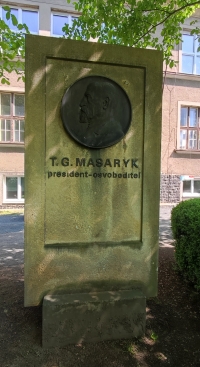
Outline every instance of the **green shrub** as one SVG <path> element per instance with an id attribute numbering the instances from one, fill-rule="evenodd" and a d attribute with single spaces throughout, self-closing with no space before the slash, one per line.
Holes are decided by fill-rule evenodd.
<path id="1" fill-rule="evenodd" d="M 175 241 L 175 256 L 177 265 L 179 269 L 187 279 L 193 283 L 197 289 L 200 289 L 200 199 L 191 199 L 180 203 L 172 209 L 171 217 L 171 221 L 172 231 Z"/>

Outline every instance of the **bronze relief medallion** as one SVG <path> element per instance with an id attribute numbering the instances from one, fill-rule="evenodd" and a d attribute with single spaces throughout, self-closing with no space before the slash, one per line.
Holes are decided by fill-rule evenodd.
<path id="1" fill-rule="evenodd" d="M 90 148 L 105 148 L 113 145 L 119 142 L 125 135 L 130 127 L 131 119 L 131 103 L 126 93 L 119 84 L 108 78 L 100 76 L 89 76 L 78 80 L 66 90 L 63 97 L 61 107 L 61 115 L 64 127 L 69 134 L 79 143 Z"/>

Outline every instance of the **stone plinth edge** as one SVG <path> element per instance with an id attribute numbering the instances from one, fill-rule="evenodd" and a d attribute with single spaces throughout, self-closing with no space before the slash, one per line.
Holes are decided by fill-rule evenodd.
<path id="1" fill-rule="evenodd" d="M 114 291 L 72 294 L 49 294 L 44 297 L 43 302 L 43 347 L 63 347 L 69 344 L 78 344 L 84 342 L 96 342 L 105 340 L 122 339 L 143 336 L 145 331 L 146 317 L 146 299 L 143 293 L 137 290 L 128 290 L 124 291 Z"/>

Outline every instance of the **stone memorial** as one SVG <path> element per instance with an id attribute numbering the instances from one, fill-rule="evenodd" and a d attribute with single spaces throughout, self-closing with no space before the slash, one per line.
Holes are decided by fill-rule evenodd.
<path id="1" fill-rule="evenodd" d="M 146 314 L 146 297 L 154 297 L 157 292 L 160 157 L 162 78 L 162 53 L 154 50 L 143 50 L 119 46 L 27 35 L 26 41 L 26 113 L 25 148 L 25 306 L 35 306 L 43 304 L 43 346 L 64 346 L 70 343 L 137 337 L 144 335 Z"/>

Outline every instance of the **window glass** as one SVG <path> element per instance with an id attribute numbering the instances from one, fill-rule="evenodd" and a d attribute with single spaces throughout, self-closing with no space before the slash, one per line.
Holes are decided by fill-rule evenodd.
<path id="1" fill-rule="evenodd" d="M 187 106 L 183 106 L 181 107 L 180 116 L 180 120 L 179 139 L 180 143 L 179 148 L 182 149 L 200 149 L 200 108 L 198 107 Z"/>
<path id="2" fill-rule="evenodd" d="M 5 124 L 6 126 L 5 121 L 6 120 L 2 119 L 0 120 L 1 126 L 0 137 L 0 141 L 5 141 Z"/>
<path id="3" fill-rule="evenodd" d="M 24 201 L 24 177 L 6 177 L 5 194 L 5 199 L 11 201 Z"/>
<path id="4" fill-rule="evenodd" d="M 192 56 L 187 55 L 183 55 L 182 58 L 182 71 L 183 73 L 187 73 L 192 74 L 193 72 L 193 67 L 194 57 Z"/>
<path id="5" fill-rule="evenodd" d="M 17 199 L 17 177 L 6 177 L 6 199 Z"/>
<path id="6" fill-rule="evenodd" d="M 11 96 L 10 94 L 6 94 L 2 93 L 1 96 L 1 115 L 11 115 Z"/>
<path id="7" fill-rule="evenodd" d="M 15 115 L 18 116 L 24 116 L 24 95 L 16 94 L 15 95 Z"/>
<path id="8" fill-rule="evenodd" d="M 18 142 L 20 141 L 20 125 L 19 120 L 16 120 L 15 123 L 15 139 L 14 140 Z"/>
<path id="9" fill-rule="evenodd" d="M 180 130 L 180 149 L 186 149 L 187 134 L 187 130 Z"/>
<path id="10" fill-rule="evenodd" d="M 189 149 L 197 149 L 197 131 L 195 130 L 190 130 L 189 133 Z"/>
<path id="11" fill-rule="evenodd" d="M 24 142 L 24 120 L 16 120 L 15 123 L 15 141 L 20 142 Z"/>
<path id="12" fill-rule="evenodd" d="M 196 73 L 199 74 L 200 74 L 200 57 L 196 57 Z"/>
<path id="13" fill-rule="evenodd" d="M 186 107 L 181 107 L 181 120 L 180 125 L 184 127 L 185 126 L 187 126 L 187 120 L 188 112 L 188 108 Z"/>
<path id="14" fill-rule="evenodd" d="M 55 15 L 53 15 L 53 33 L 54 35 L 58 35 L 62 36 L 63 34 L 62 28 L 63 28 L 65 24 L 69 24 L 69 20 L 67 16 Z"/>
<path id="15" fill-rule="evenodd" d="M 198 126 L 198 112 L 197 108 L 192 108 L 191 106 L 190 110 L 190 114 L 189 117 L 190 117 L 189 121 L 189 125 L 190 127 L 194 127 Z"/>
<path id="16" fill-rule="evenodd" d="M 6 132 L 5 130 L 6 134 L 6 141 L 10 141 L 11 139 L 11 120 L 6 120 Z"/>
<path id="17" fill-rule="evenodd" d="M 24 198 L 24 177 L 21 177 L 21 198 Z"/>
<path id="18" fill-rule="evenodd" d="M 23 10 L 22 11 L 22 23 L 25 23 L 28 27 L 30 32 L 33 33 L 38 33 L 38 27 L 39 29 L 38 22 L 38 13 L 37 11 Z"/>
<path id="19" fill-rule="evenodd" d="M 19 131 L 20 130 L 15 130 L 15 137 L 14 141 L 16 142 L 20 142 Z"/>
<path id="20" fill-rule="evenodd" d="M 196 42 L 195 43 L 195 52 L 198 54 L 200 54 L 200 48 L 199 50 L 200 46 L 199 37 L 198 35 L 197 39 L 195 35 Z"/>
<path id="21" fill-rule="evenodd" d="M 190 35 L 184 34 L 182 37 L 182 52 L 187 53 L 193 53 L 194 51 L 194 37 Z"/>
<path id="22" fill-rule="evenodd" d="M 11 139 L 11 121 L 9 120 L 1 119 L 1 141 L 6 142 L 10 141 Z"/>
<path id="23" fill-rule="evenodd" d="M 24 120 L 21 120 L 20 123 L 20 142 L 24 142 Z"/>
<path id="24" fill-rule="evenodd" d="M 2 131 L 1 132 L 0 137 L 2 142 L 5 141 L 5 131 L 0 130 Z"/>
<path id="25" fill-rule="evenodd" d="M 6 12 L 3 8 L 2 10 L 2 17 L 5 22 L 9 27 L 12 31 L 17 31 L 17 27 L 12 24 L 12 20 L 11 19 L 7 20 L 6 17 Z M 13 14 L 17 19 L 18 21 L 18 9 L 12 8 L 11 9 L 11 14 Z"/>
<path id="26" fill-rule="evenodd" d="M 194 180 L 194 193 L 199 193 L 200 195 L 200 180 Z"/>
<path id="27" fill-rule="evenodd" d="M 6 130 L 11 130 L 11 120 L 6 120 Z"/>
<path id="28" fill-rule="evenodd" d="M 19 130 L 19 120 L 16 120 L 15 123 L 15 130 Z"/>
<path id="29" fill-rule="evenodd" d="M 11 136 L 10 131 L 6 131 L 6 135 L 5 133 L 6 137 L 5 141 L 9 142 L 11 140 Z"/>
<path id="30" fill-rule="evenodd" d="M 6 130 L 10 130 L 11 128 L 11 120 L 6 120 Z"/>
<path id="31" fill-rule="evenodd" d="M 5 119 L 1 119 L 1 130 L 5 130 L 6 122 L 6 120 Z"/>
<path id="32" fill-rule="evenodd" d="M 191 193 L 191 180 L 187 180 L 189 181 L 183 181 L 183 192 L 186 193 Z"/>
<path id="33" fill-rule="evenodd" d="M 193 74 L 200 74 L 200 50 L 198 50 L 199 46 L 199 36 L 193 36 L 188 34 L 184 34 L 183 36 L 182 34 L 182 72 L 184 73 Z"/>

